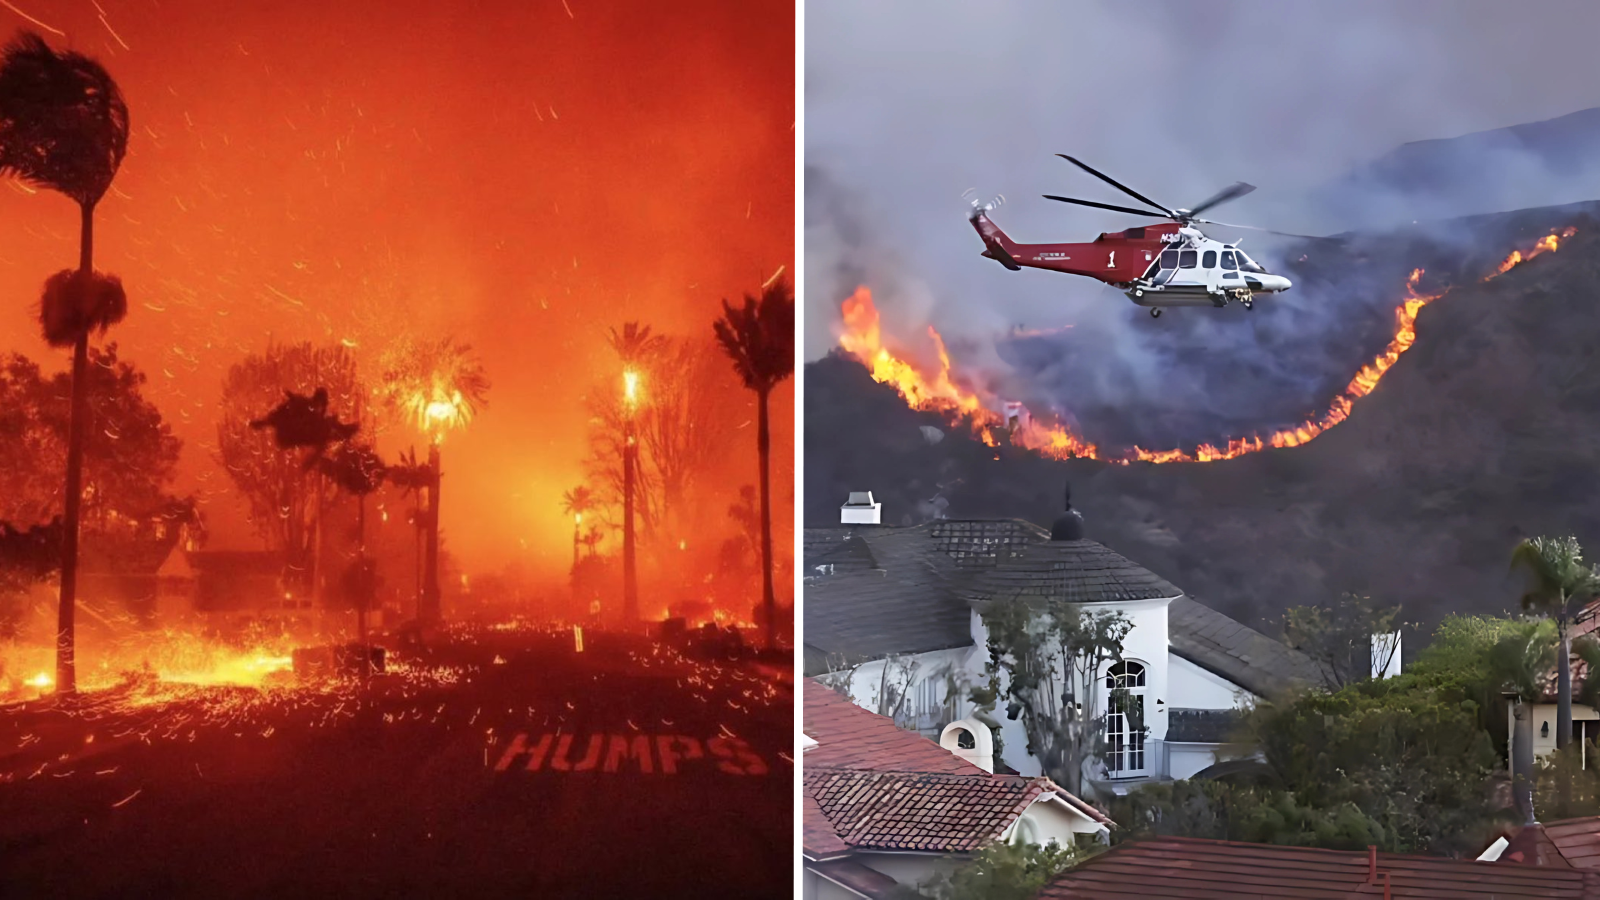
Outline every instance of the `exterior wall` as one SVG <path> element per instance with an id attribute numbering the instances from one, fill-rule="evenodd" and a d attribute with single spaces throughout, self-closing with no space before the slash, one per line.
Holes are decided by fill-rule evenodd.
<path id="1" fill-rule="evenodd" d="M 1536 757 L 1545 757 L 1556 750 L 1556 723 L 1558 707 L 1556 703 L 1539 703 L 1532 706 L 1533 718 L 1534 752 Z M 1573 729 L 1574 741 L 1583 733 L 1581 722 L 1588 721 L 1587 731 L 1590 741 L 1600 741 L 1600 712 L 1575 701 L 1572 706 Z M 1514 730 L 1515 722 L 1508 708 L 1508 725 Z M 1589 765 L 1596 765 L 1594 754 L 1589 754 Z M 1548 723 L 1548 735 L 1542 734 L 1543 727 Z"/>
<path id="2" fill-rule="evenodd" d="M 1167 743 L 1169 774 L 1173 780 L 1186 780 L 1198 772 L 1214 764 L 1219 760 L 1218 746 L 1209 744 L 1183 744 Z"/>
<path id="3" fill-rule="evenodd" d="M 806 900 L 860 900 L 859 895 L 847 890 L 807 869 L 803 874 L 802 897 Z"/>
<path id="4" fill-rule="evenodd" d="M 861 853 L 854 857 L 859 862 L 894 879 L 902 885 L 916 886 L 940 874 L 953 872 L 967 862 L 967 857 L 963 856 L 922 853 Z"/>
<path id="5" fill-rule="evenodd" d="M 890 660 L 874 660 L 860 664 L 849 674 L 849 696 L 856 705 L 873 712 L 881 712 L 880 697 L 891 687 L 896 691 L 910 691 L 910 698 L 895 717 L 899 725 L 928 733 L 937 739 L 938 729 L 963 715 L 959 708 L 964 702 L 962 698 L 953 698 L 958 702 L 952 707 L 946 686 L 948 672 L 965 672 L 971 649 L 965 647 L 913 655 Z"/>
<path id="6" fill-rule="evenodd" d="M 1084 604 L 1084 610 L 1095 613 L 1120 612 L 1128 618 L 1132 626 L 1124 641 L 1124 658 L 1144 664 L 1146 670 L 1145 707 L 1148 730 L 1147 743 L 1164 740 L 1167 728 L 1165 709 L 1172 704 L 1168 699 L 1169 683 L 1169 656 L 1168 607 L 1172 598 L 1105 604 Z M 1027 753 L 1027 735 L 1021 722 L 1007 719 L 1002 708 L 996 711 L 999 719 L 1002 745 L 999 749 L 1000 761 L 1024 775 L 1034 776 L 1041 774 L 1040 762 Z M 978 613 L 974 612 L 971 619 L 974 643 L 966 664 L 967 677 L 975 683 L 981 682 L 987 657 L 987 632 Z M 1106 697 L 1103 679 L 1097 679 L 1095 686 L 1101 711 L 1105 709 Z M 963 703 L 962 716 L 969 714 L 972 705 Z M 1158 705 L 1157 699 L 1169 701 Z M 1232 708 L 1231 699 L 1225 708 Z"/>
<path id="7" fill-rule="evenodd" d="M 1012 841 L 1025 818 L 1031 823 L 1033 835 L 1037 839 L 1030 842 L 1042 845 L 1054 842 L 1063 847 L 1071 847 L 1079 834 L 1099 834 L 1106 830 L 1104 826 L 1067 807 L 1064 801 L 1053 800 L 1044 802 L 1036 801 L 1002 833 L 1001 840 Z M 1029 829 L 1023 828 L 1025 835 Z"/>
<path id="8" fill-rule="evenodd" d="M 1169 651 L 1168 660 L 1168 694 L 1165 698 L 1166 706 L 1184 709 L 1232 709 L 1245 705 L 1253 699 L 1253 695 L 1229 681 Z"/>

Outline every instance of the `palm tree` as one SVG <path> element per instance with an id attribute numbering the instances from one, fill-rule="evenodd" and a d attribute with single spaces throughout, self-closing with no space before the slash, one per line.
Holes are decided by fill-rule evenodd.
<path id="1" fill-rule="evenodd" d="M 636 322 L 627 322 L 620 333 L 615 329 L 610 330 L 609 341 L 623 364 L 624 390 L 624 423 L 623 464 L 624 468 L 623 565 L 623 617 L 626 622 L 635 622 L 638 617 L 637 580 L 635 538 L 635 487 L 638 451 L 635 429 L 635 415 L 639 399 L 640 366 L 659 353 L 665 343 L 665 337 L 651 334 L 649 326 L 641 326 Z"/>
<path id="2" fill-rule="evenodd" d="M 756 392 L 758 403 L 758 426 L 759 486 L 763 580 L 763 607 L 766 617 L 766 636 L 768 649 L 776 648 L 776 610 L 773 581 L 769 471 L 770 446 L 768 400 L 771 390 L 795 371 L 795 315 L 793 290 L 783 281 L 775 279 L 764 285 L 760 299 L 747 295 L 742 308 L 735 308 L 724 299 L 724 316 L 713 324 L 717 338 L 733 362 L 735 370 L 747 388 Z"/>
<path id="3" fill-rule="evenodd" d="M 80 258 L 77 270 L 60 272 L 46 283 L 40 311 L 46 338 L 53 347 L 73 347 L 71 414 L 69 427 L 57 650 L 57 692 L 65 696 L 76 693 L 74 624 L 83 445 L 89 425 L 86 391 L 87 341 L 92 332 L 102 333 L 126 314 L 126 297 L 117 278 L 93 271 L 93 211 L 113 180 L 125 153 L 129 134 L 127 109 L 116 83 L 99 63 L 75 52 L 55 52 L 39 35 L 26 31 L 0 50 L 0 176 L 15 176 L 33 185 L 62 193 L 78 204 L 81 218 Z"/>
<path id="4" fill-rule="evenodd" d="M 438 585 L 440 465 L 440 445 L 447 431 L 466 427 L 485 403 L 490 384 L 482 364 L 470 346 L 447 336 L 437 341 L 420 343 L 409 340 L 398 341 L 385 355 L 381 394 L 391 410 L 410 420 L 430 441 L 428 467 L 431 474 L 428 484 L 429 503 L 423 522 L 427 537 L 418 617 L 424 623 L 435 624 L 440 616 L 440 590 Z"/>
<path id="5" fill-rule="evenodd" d="M 575 572 L 579 560 L 580 532 L 583 514 L 594 507 L 595 499 L 592 490 L 583 484 L 571 489 L 563 494 L 563 505 L 564 511 L 574 516 L 573 559 L 573 568 Z"/>
<path id="6" fill-rule="evenodd" d="M 1583 602 L 1600 594 L 1600 569 L 1585 565 L 1581 548 L 1576 537 L 1559 538 L 1537 537 L 1521 542 L 1512 553 L 1511 569 L 1525 569 L 1529 575 L 1529 588 L 1522 597 L 1523 608 L 1543 615 L 1556 621 L 1560 649 L 1557 655 L 1558 679 L 1557 748 L 1564 748 L 1570 742 L 1572 729 L 1571 647 L 1569 630 L 1575 603 L 1580 610 Z"/>

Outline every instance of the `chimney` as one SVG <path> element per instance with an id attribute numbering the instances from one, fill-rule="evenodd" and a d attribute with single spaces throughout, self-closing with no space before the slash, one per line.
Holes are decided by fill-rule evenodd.
<path id="1" fill-rule="evenodd" d="M 874 502 L 871 492 L 850 492 L 848 500 L 841 508 L 841 524 L 865 524 L 876 525 L 881 524 L 881 502 Z"/>
<path id="2" fill-rule="evenodd" d="M 939 742 L 942 748 L 992 774 L 994 769 L 993 737 L 988 727 L 973 719 L 969 718 L 952 722 L 943 729 Z"/>

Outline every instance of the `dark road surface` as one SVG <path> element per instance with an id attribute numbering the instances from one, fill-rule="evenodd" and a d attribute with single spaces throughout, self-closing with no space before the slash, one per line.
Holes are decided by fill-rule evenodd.
<path id="1" fill-rule="evenodd" d="M 0 897 L 562 897 L 781 897 L 791 893 L 792 681 L 749 663 L 707 664 L 638 638 L 589 634 L 583 654 L 574 652 L 571 634 L 519 629 L 460 631 L 425 658 L 405 660 L 364 689 L 350 681 L 269 690 L 136 684 L 95 695 L 71 714 L 37 704 L 0 710 Z"/>

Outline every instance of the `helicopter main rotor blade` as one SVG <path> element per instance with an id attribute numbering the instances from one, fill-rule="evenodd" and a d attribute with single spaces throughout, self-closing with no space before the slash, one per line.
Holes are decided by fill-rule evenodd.
<path id="1" fill-rule="evenodd" d="M 1315 236 L 1284 232 L 1253 226 L 1232 224 L 1202 219 L 1193 219 L 1196 223 L 1256 231 L 1276 235 L 1306 240 L 1327 241 L 1343 243 L 1345 239 L 1334 236 Z"/>
<path id="2" fill-rule="evenodd" d="M 1197 216 L 1204 211 L 1215 206 L 1232 200 L 1245 195 L 1255 190 L 1255 186 L 1243 182 L 1239 182 L 1220 191 L 1216 194 L 1187 211 L 1190 217 Z"/>
<path id="3" fill-rule="evenodd" d="M 1132 197 L 1148 205 L 1161 210 L 1166 217 L 1177 218 L 1174 211 L 1138 193 L 1082 162 L 1070 156 L 1062 154 L 1057 155 Z"/>
<path id="4" fill-rule="evenodd" d="M 1164 218 L 1173 218 L 1164 212 L 1137 209 L 1072 198 L 1063 197 L 1054 195 L 1042 195 L 1047 199 L 1073 204 L 1120 212 L 1149 217 Z"/>

